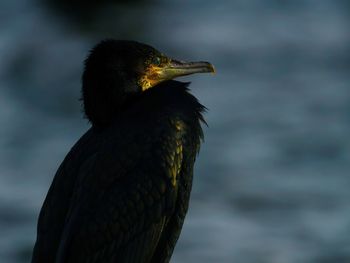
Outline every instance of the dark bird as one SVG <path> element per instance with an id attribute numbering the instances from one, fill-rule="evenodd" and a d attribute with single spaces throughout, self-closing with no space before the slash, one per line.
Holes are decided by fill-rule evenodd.
<path id="1" fill-rule="evenodd" d="M 78 263 L 169 262 L 181 230 L 188 207 L 192 183 L 193 167 L 203 134 L 200 123 L 204 121 L 202 114 L 205 108 L 189 93 L 187 87 L 190 84 L 171 80 L 176 77 L 203 72 L 214 72 L 213 66 L 206 62 L 192 62 L 188 63 L 171 59 L 150 46 L 132 41 L 105 40 L 94 47 L 85 62 L 85 67 L 82 79 L 82 95 L 84 111 L 92 126 L 71 149 L 57 171 L 40 212 L 37 231 L 37 238 L 32 257 L 32 263 Z"/>

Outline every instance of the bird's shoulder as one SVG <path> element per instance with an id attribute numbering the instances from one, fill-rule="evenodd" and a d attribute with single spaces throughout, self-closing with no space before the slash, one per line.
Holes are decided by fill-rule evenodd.
<path id="1" fill-rule="evenodd" d="M 71 248 L 86 254 L 93 253 L 101 255 L 102 244 L 114 250 L 132 238 L 152 232 L 155 238 L 159 235 L 167 217 L 172 213 L 176 200 L 178 175 L 184 159 L 193 161 L 194 152 L 198 150 L 202 133 L 201 126 L 203 106 L 182 86 L 175 90 L 168 86 L 149 97 L 145 96 L 141 102 L 132 106 L 114 119 L 113 123 L 107 127 L 92 127 L 72 148 L 61 165 L 54 178 L 40 215 L 38 232 L 37 251 L 48 251 L 44 256 L 54 256 L 58 250 L 61 260 L 70 255 Z M 160 225 L 153 230 L 149 225 Z"/>
<path id="2" fill-rule="evenodd" d="M 175 205 L 177 192 L 177 182 L 183 156 L 184 121 L 166 114 L 156 115 L 152 114 L 152 116 L 142 115 L 125 118 L 122 116 L 110 127 L 103 129 L 94 128 L 92 141 L 97 140 L 99 144 L 89 157 L 80 162 L 76 156 L 71 156 L 77 161 L 76 166 L 80 167 L 77 172 L 74 190 L 65 220 L 65 225 L 58 254 L 60 260 L 80 254 L 70 254 L 73 248 L 84 254 L 89 255 L 89 249 L 103 258 L 99 251 L 109 247 L 114 247 L 113 253 L 123 253 L 119 248 L 133 239 L 142 236 L 151 231 L 155 238 L 159 236 L 168 215 L 172 214 Z M 73 152 L 79 153 L 80 145 Z M 160 224 L 157 228 L 152 230 L 154 226 Z"/>

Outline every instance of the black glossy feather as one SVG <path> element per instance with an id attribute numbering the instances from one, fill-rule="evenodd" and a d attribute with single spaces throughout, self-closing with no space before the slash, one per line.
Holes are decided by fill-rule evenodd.
<path id="1" fill-rule="evenodd" d="M 38 235 L 32 258 L 32 263 L 51 262 L 61 263 L 74 262 L 168 262 L 180 233 L 187 210 L 192 183 L 193 166 L 203 133 L 200 124 L 204 107 L 187 91 L 188 84 L 175 81 L 167 81 L 145 92 L 132 101 L 124 110 L 115 115 L 109 126 L 103 127 L 93 126 L 77 143 L 68 154 L 56 174 L 41 211 L 38 226 Z"/>

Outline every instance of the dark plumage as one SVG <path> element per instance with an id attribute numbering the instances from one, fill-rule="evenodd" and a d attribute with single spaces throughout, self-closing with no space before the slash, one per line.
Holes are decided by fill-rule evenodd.
<path id="1" fill-rule="evenodd" d="M 32 263 L 95 262 L 168 262 L 180 233 L 188 207 L 192 182 L 193 166 L 203 135 L 200 123 L 203 119 L 202 115 L 204 108 L 188 91 L 186 83 L 170 80 L 174 76 L 185 75 L 190 67 L 191 73 L 213 71 L 212 65 L 203 62 L 187 64 L 169 59 L 151 47 L 137 42 L 108 40 L 101 43 L 94 48 L 86 61 L 83 77 L 83 99 L 85 114 L 93 125 L 71 149 L 57 171 L 40 213 L 37 237 L 32 259 Z M 163 73 L 168 69 L 175 73 L 171 77 Z M 158 70 L 155 77 L 154 69 L 155 65 Z M 187 68 L 185 74 L 183 68 Z"/>

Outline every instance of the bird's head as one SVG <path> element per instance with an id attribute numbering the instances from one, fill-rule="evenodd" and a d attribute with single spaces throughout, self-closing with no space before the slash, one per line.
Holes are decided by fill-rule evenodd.
<path id="1" fill-rule="evenodd" d="M 113 116 L 125 107 L 128 101 L 160 83 L 164 81 L 173 79 L 177 77 L 197 73 L 214 72 L 213 66 L 207 62 L 187 62 L 179 61 L 169 58 L 149 45 L 144 44 L 133 41 L 105 40 L 94 47 L 91 51 L 85 62 L 85 67 L 83 75 L 83 84 L 82 91 L 84 110 L 87 117 L 93 124 L 101 125 L 109 123 Z"/>

